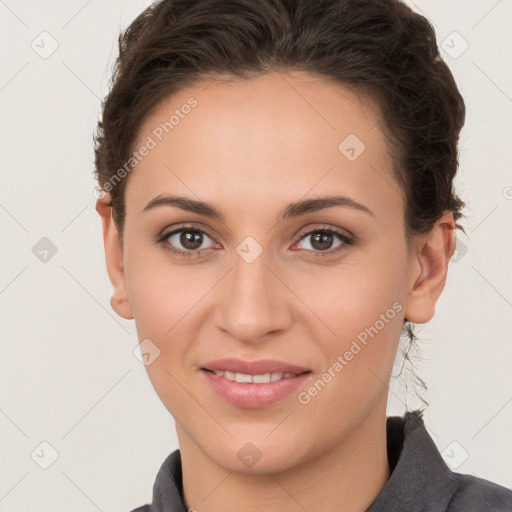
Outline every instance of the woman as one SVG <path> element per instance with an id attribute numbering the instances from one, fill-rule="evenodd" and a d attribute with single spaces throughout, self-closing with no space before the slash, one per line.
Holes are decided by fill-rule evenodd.
<path id="1" fill-rule="evenodd" d="M 121 317 L 135 320 L 144 362 L 155 391 L 174 418 L 180 448 L 166 458 L 155 482 L 152 503 L 136 511 L 304 510 L 343 511 L 512 511 L 512 494 L 508 489 L 477 477 L 450 472 L 425 428 L 421 409 L 386 419 L 388 384 L 402 333 L 414 341 L 413 324 L 429 322 L 444 286 L 464 203 L 452 189 L 458 163 L 457 145 L 465 114 L 464 102 L 448 68 L 439 56 L 431 23 L 401 2 L 388 0 L 161 0 L 143 11 L 120 38 L 120 54 L 96 136 L 96 173 L 102 191 L 96 207 L 102 219 L 107 269 L 114 288 L 110 304 Z"/>

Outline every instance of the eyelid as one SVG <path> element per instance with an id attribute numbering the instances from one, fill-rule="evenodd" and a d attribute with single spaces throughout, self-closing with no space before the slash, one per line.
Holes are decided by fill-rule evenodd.
<path id="1" fill-rule="evenodd" d="M 211 239 L 215 239 L 215 234 L 214 236 L 207 227 L 200 223 L 186 223 L 182 224 L 179 224 L 169 229 L 168 231 L 166 227 L 156 239 L 166 238 L 174 234 L 183 230 L 193 230 L 204 233 L 210 237 Z"/>
<path id="2" fill-rule="evenodd" d="M 317 227 L 309 228 L 299 236 L 299 240 L 294 243 L 292 247 L 302 242 L 306 238 L 316 233 L 326 232 L 338 238 L 341 243 L 337 246 L 323 251 L 307 249 L 299 249 L 302 251 L 309 257 L 317 258 L 328 257 L 334 257 L 349 247 L 356 245 L 356 239 L 352 234 L 347 231 L 337 227 L 326 225 L 325 224 L 321 227 Z"/>
<path id="3" fill-rule="evenodd" d="M 331 231 L 341 235 L 349 239 L 353 240 L 355 237 L 352 233 L 345 229 L 336 227 L 328 224 L 321 224 L 323 225 L 318 225 L 311 228 L 304 228 L 304 231 L 299 231 L 298 237 L 301 239 L 310 234 L 321 231 Z"/>
<path id="4" fill-rule="evenodd" d="M 216 241 L 216 237 L 210 233 L 207 227 L 199 227 L 186 223 L 184 224 L 175 226 L 168 230 L 164 229 L 156 238 L 154 243 L 164 243 L 170 237 L 180 232 L 185 231 L 196 231 L 202 234 L 207 235 L 215 244 L 219 244 Z M 174 250 L 177 252 L 195 254 L 203 253 L 201 252 L 208 250 L 208 248 L 191 251 L 191 250 L 186 251 L 177 249 Z"/>

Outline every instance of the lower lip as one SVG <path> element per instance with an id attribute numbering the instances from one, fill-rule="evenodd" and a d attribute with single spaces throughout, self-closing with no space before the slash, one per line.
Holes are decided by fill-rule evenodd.
<path id="1" fill-rule="evenodd" d="M 236 406 L 255 409 L 265 407 L 273 404 L 284 398 L 302 385 L 310 378 L 311 373 L 304 373 L 296 376 L 267 383 L 240 383 L 215 374 L 209 371 L 201 370 L 212 388 L 229 403 Z"/>

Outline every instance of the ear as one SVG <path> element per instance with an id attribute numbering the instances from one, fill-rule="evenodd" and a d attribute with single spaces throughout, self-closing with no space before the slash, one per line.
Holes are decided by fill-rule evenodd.
<path id="1" fill-rule="evenodd" d="M 452 212 L 446 210 L 443 215 L 437 222 L 430 233 L 419 238 L 416 242 L 417 251 L 412 256 L 413 260 L 411 268 L 411 282 L 404 315 L 406 319 L 413 323 L 425 323 L 433 318 L 435 311 L 435 305 L 445 285 L 449 261 L 455 250 L 455 225 Z"/>
<path id="2" fill-rule="evenodd" d="M 112 208 L 110 205 L 111 194 L 107 194 L 96 201 L 96 211 L 100 214 L 102 222 L 105 256 L 108 275 L 113 286 L 113 294 L 110 300 L 111 306 L 118 315 L 125 319 L 134 319 L 133 314 L 129 300 L 125 282 L 125 276 L 123 262 L 122 244 L 112 214 Z"/>

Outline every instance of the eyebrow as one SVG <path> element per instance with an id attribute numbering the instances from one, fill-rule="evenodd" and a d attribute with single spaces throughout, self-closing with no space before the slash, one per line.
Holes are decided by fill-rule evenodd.
<path id="1" fill-rule="evenodd" d="M 278 222 L 305 214 L 333 207 L 347 207 L 361 211 L 375 217 L 375 214 L 366 206 L 357 202 L 346 196 L 326 196 L 293 202 L 289 204 L 281 210 L 278 216 Z M 161 206 L 172 206 L 201 215 L 222 221 L 226 221 L 223 212 L 210 203 L 180 196 L 163 195 L 161 194 L 149 202 L 141 212 L 147 212 Z"/>

